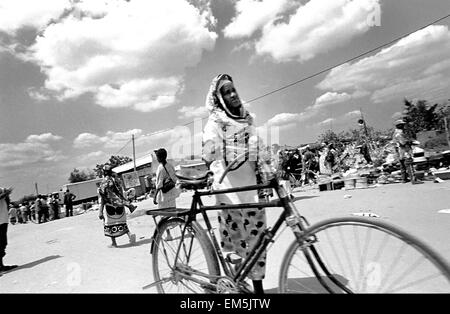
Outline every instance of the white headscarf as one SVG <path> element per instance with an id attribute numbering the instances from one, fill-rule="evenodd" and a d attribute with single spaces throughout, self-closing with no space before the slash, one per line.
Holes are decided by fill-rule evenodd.
<path id="1" fill-rule="evenodd" d="M 206 99 L 205 105 L 209 112 L 211 118 L 217 122 L 226 123 L 231 119 L 238 121 L 246 122 L 252 125 L 253 123 L 253 118 L 245 108 L 241 105 L 241 115 L 237 116 L 231 113 L 227 107 L 224 101 L 220 92 L 220 87 L 224 85 L 228 81 L 233 82 L 232 78 L 227 74 L 218 74 L 212 81 Z"/>

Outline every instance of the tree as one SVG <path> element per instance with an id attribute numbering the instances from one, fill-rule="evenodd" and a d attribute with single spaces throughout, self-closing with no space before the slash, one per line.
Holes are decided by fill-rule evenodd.
<path id="1" fill-rule="evenodd" d="M 414 138 L 416 138 L 416 133 L 423 131 L 427 131 L 439 129 L 440 119 L 440 115 L 437 109 L 439 104 L 429 105 L 426 100 L 419 100 L 415 103 L 412 102 L 405 98 L 404 103 L 403 118 L 407 123 L 405 127 L 405 133 Z"/>
<path id="2" fill-rule="evenodd" d="M 81 182 L 89 180 L 94 179 L 96 175 L 95 172 L 91 171 L 87 170 L 89 171 L 80 170 L 76 168 L 74 168 L 72 172 L 70 174 L 68 180 L 71 183 Z"/>
<path id="3" fill-rule="evenodd" d="M 17 204 L 21 204 L 30 202 L 34 202 L 36 198 L 36 195 L 32 194 L 28 195 L 25 195 L 21 197 L 18 201 L 16 201 Z"/>
<path id="4" fill-rule="evenodd" d="M 105 164 L 108 164 L 113 168 L 130 162 L 134 160 L 133 159 L 127 156 L 112 155 L 106 163 L 101 164 L 97 164 L 95 168 L 92 170 L 95 172 L 96 176 L 100 178 L 104 176 L 102 170 Z"/>
<path id="5" fill-rule="evenodd" d="M 328 130 L 324 133 L 319 135 L 318 140 L 322 143 L 336 143 L 340 141 L 340 138 L 342 138 L 342 136 L 340 136 L 333 131 L 332 130 Z"/>

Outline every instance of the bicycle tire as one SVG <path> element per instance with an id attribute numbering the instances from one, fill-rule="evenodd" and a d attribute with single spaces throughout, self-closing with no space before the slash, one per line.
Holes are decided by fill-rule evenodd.
<path id="1" fill-rule="evenodd" d="M 180 279 L 177 275 L 171 268 L 173 264 L 177 248 L 180 243 L 182 231 L 185 225 L 185 221 L 180 218 L 173 218 L 163 222 L 158 228 L 154 241 L 154 249 L 152 255 L 153 274 L 157 289 L 159 293 L 207 293 L 207 291 L 193 281 L 187 282 L 189 280 Z M 220 276 L 220 269 L 214 249 L 205 231 L 194 220 L 186 232 L 192 236 L 188 236 L 184 239 L 184 243 L 189 245 L 191 244 L 195 245 L 195 239 L 197 243 L 194 251 L 199 252 L 203 255 L 204 261 L 199 260 L 205 264 L 199 270 L 197 266 L 198 261 L 196 256 L 195 264 L 187 265 L 199 271 L 206 272 L 212 276 Z M 167 230 L 171 230 L 170 234 L 173 240 L 167 240 Z M 178 258 L 183 258 L 182 263 L 185 264 L 188 253 Z M 173 254 L 171 261 L 167 253 L 168 249 Z M 175 287 L 177 291 L 170 291 L 169 286 L 171 285 Z M 169 272 L 164 273 L 163 262 L 168 269 Z M 193 257 L 190 253 L 189 259 Z M 160 257 L 164 258 L 160 261 Z M 170 266 L 166 265 L 170 263 Z"/>
<path id="2" fill-rule="evenodd" d="M 318 223 L 305 230 L 304 239 L 313 239 L 313 244 L 304 246 L 296 241 L 290 245 L 283 259 L 279 277 L 279 293 L 450 293 L 450 266 L 444 259 L 428 245 L 416 237 L 401 229 L 383 221 L 359 217 L 344 217 L 329 219 Z M 332 244 L 338 240 L 342 241 L 337 249 Z M 372 240 L 382 240 L 381 244 L 372 245 Z M 388 249 L 388 255 L 381 257 L 382 252 Z M 364 233 L 362 237 L 357 236 L 357 231 Z M 312 257 L 313 263 L 307 261 L 307 257 Z M 399 274 L 389 275 L 398 270 Z M 365 239 L 366 243 L 361 243 L 360 239 Z M 326 271 L 333 275 L 327 277 Z M 315 275 L 313 271 L 318 271 L 319 275 Z M 388 247 L 388 240 L 393 241 Z M 354 252 L 348 249 L 354 247 Z M 343 262 L 339 257 L 345 257 Z M 356 271 L 352 266 L 354 262 Z M 321 267 L 320 262 L 326 267 Z"/>

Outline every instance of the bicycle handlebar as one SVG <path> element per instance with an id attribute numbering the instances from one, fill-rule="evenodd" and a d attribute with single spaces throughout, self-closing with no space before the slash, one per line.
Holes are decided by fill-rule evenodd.
<path id="1" fill-rule="evenodd" d="M 242 153 L 235 158 L 233 160 L 225 169 L 221 177 L 220 178 L 218 183 L 221 184 L 225 176 L 230 170 L 232 166 L 234 166 L 241 157 L 246 157 L 248 156 L 245 156 L 249 154 L 248 150 L 247 152 Z"/>

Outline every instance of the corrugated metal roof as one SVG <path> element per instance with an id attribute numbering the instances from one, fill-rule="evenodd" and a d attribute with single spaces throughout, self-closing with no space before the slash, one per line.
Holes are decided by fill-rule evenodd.
<path id="1" fill-rule="evenodd" d="M 131 162 L 121 165 L 112 169 L 112 171 L 119 174 L 125 172 L 134 168 L 134 163 L 132 160 Z M 151 164 L 153 160 L 153 158 L 152 154 L 149 154 L 147 155 L 136 159 L 136 167 L 138 167 L 147 164 Z"/>

